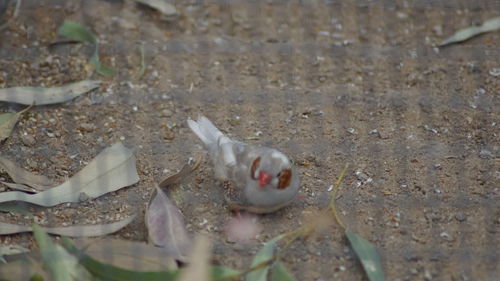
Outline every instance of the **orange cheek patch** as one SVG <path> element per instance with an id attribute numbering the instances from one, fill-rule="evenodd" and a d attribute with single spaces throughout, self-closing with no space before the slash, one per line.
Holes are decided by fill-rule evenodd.
<path id="1" fill-rule="evenodd" d="M 291 181 L 291 169 L 283 169 L 280 174 L 279 178 L 279 182 L 277 188 L 280 189 L 284 189 L 288 187 L 290 185 Z"/>
<path id="2" fill-rule="evenodd" d="M 251 178 L 255 180 L 257 180 L 256 176 L 255 178 L 255 173 L 260 163 L 261 159 L 262 158 L 258 157 L 253 161 L 251 168 Z"/>

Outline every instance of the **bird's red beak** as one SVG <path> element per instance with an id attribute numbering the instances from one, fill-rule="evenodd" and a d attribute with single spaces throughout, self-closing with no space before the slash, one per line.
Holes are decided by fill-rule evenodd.
<path id="1" fill-rule="evenodd" d="M 263 187 L 267 185 L 271 182 L 272 178 L 270 174 L 266 172 L 262 171 L 260 171 L 258 178 L 260 188 L 261 187 Z"/>

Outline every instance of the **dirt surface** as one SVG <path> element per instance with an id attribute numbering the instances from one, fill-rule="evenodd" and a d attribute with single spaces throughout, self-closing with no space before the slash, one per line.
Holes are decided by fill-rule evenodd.
<path id="1" fill-rule="evenodd" d="M 1 147 L 1 153 L 27 169 L 62 182 L 82 168 L 105 147 L 119 141 L 136 150 L 140 183 L 94 200 L 44 209 L 31 208 L 40 223 L 53 226 L 115 221 L 133 212 L 144 213 L 154 183 L 180 169 L 187 159 L 202 152 L 201 143 L 186 126 L 186 118 L 204 114 L 231 137 L 253 143 L 273 146 L 286 153 L 296 163 L 301 176 L 303 196 L 284 210 L 257 218 L 264 229 L 251 244 L 233 243 L 227 239 L 224 228 L 231 217 L 206 158 L 193 180 L 173 190 L 171 196 L 184 214 L 190 233 L 208 233 L 214 242 L 214 259 L 216 263 L 239 269 L 246 268 L 263 241 L 302 225 L 307 217 L 326 206 L 330 197 L 329 186 L 334 183 L 345 164 L 350 165 L 337 199 L 340 215 L 347 226 L 375 244 L 381 255 L 388 280 L 498 280 L 500 210 L 498 161 L 500 33 L 489 33 L 461 44 L 439 49 L 433 47 L 456 30 L 499 15 L 499 1 L 194 1 L 177 1 L 178 16 L 166 19 L 150 8 L 119 0 L 52 1 L 24 1 L 18 18 L 5 30 L 0 32 L 0 88 L 19 86 L 54 86 L 88 78 L 104 80 L 100 88 L 65 104 L 35 107 L 19 122 L 13 134 Z M 336 226 L 327 232 L 295 243 L 284 253 L 284 261 L 299 280 L 367 280 L 340 227 Z M 49 44 L 59 39 L 55 33 L 66 18 L 88 26 L 99 37 L 101 58 L 105 64 L 120 71 L 115 77 L 102 77 L 85 65 L 93 49 L 87 44 Z M 148 240 L 143 215 L 114 236 L 135 240 Z M 27 247 L 34 247 L 31 234 L 0 236 L 0 244 L 18 243 Z M 0 213 L 2 222 L 30 223 L 29 219 L 16 214 Z M 139 41 L 144 45 L 146 72 L 140 77 L 141 54 Z M 2 103 L 2 112 L 21 110 L 21 106 Z"/>

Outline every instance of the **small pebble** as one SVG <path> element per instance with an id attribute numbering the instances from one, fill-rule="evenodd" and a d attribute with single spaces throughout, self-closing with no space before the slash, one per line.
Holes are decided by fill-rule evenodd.
<path id="1" fill-rule="evenodd" d="M 173 112 L 172 111 L 168 109 L 165 109 L 161 111 L 160 116 L 161 117 L 169 117 L 173 116 Z"/>
<path id="2" fill-rule="evenodd" d="M 45 133 L 48 137 L 53 138 L 56 136 L 53 132 L 49 131 L 46 131 Z"/>
<path id="3" fill-rule="evenodd" d="M 434 164 L 433 167 L 435 170 L 442 170 L 442 165 L 440 164 Z"/>
<path id="4" fill-rule="evenodd" d="M 500 68 L 494 68 L 490 70 L 489 73 L 491 75 L 494 77 L 499 77 L 500 75 Z"/>
<path id="5" fill-rule="evenodd" d="M 455 219 L 460 222 L 464 222 L 467 218 L 465 214 L 463 212 L 459 212 L 455 214 Z"/>
<path id="6" fill-rule="evenodd" d="M 367 174 L 360 171 L 356 171 L 355 174 L 358 180 L 363 181 L 368 181 L 370 178 Z"/>
<path id="7" fill-rule="evenodd" d="M 93 124 L 89 123 L 84 123 L 80 124 L 79 128 L 83 131 L 90 132 L 94 130 L 95 128 L 95 126 Z"/>
<path id="8" fill-rule="evenodd" d="M 25 134 L 27 135 L 22 135 L 21 138 L 22 143 L 27 146 L 32 146 L 36 144 L 36 142 L 35 138 L 31 135 Z"/>
<path id="9" fill-rule="evenodd" d="M 490 159 L 494 158 L 494 156 L 492 152 L 488 150 L 484 149 L 482 149 L 479 154 L 479 157 L 485 159 Z"/>

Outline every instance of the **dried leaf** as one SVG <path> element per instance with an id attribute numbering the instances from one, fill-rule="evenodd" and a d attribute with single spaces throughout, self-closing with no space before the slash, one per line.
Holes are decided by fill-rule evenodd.
<path id="1" fill-rule="evenodd" d="M 7 172 L 14 182 L 18 184 L 22 184 L 30 186 L 38 190 L 46 190 L 54 186 L 54 182 L 48 178 L 42 175 L 37 175 L 25 170 L 18 166 L 12 161 L 0 155 L 0 167 Z M 6 185 L 13 188 L 22 189 L 22 187 L 13 185 L 12 186 L 7 183 L 1 182 Z"/>
<path id="2" fill-rule="evenodd" d="M 362 237 L 353 232 L 346 230 L 346 235 L 349 241 L 360 260 L 370 281 L 381 281 L 385 280 L 384 274 L 380 260 L 380 258 L 376 250 L 373 245 Z"/>
<path id="3" fill-rule="evenodd" d="M 150 271 L 169 270 L 171 265 L 168 260 L 170 256 L 160 248 L 142 242 L 117 239 L 96 239 L 91 242 L 79 239 L 80 240 L 74 241 L 77 247 L 84 248 L 85 253 L 101 263 L 106 263 L 126 269 L 140 271 Z"/>
<path id="4" fill-rule="evenodd" d="M 170 176 L 162 181 L 158 186 L 162 189 L 166 189 L 170 188 L 175 185 L 178 184 L 188 177 L 190 174 L 198 168 L 203 158 L 200 155 L 193 163 L 184 165 L 181 170 L 177 173 L 173 175 Z"/>
<path id="5" fill-rule="evenodd" d="M 296 281 L 295 277 L 290 273 L 281 261 L 278 261 L 273 267 L 271 271 L 272 281 Z"/>
<path id="6" fill-rule="evenodd" d="M 0 114 L 0 142 L 1 142 L 10 136 L 14 127 L 22 114 L 31 108 L 31 105 L 23 110 L 20 111 L 16 113 L 6 113 Z M 1 93 L 6 89 L 0 89 L 0 96 L 1 98 Z"/>
<path id="7" fill-rule="evenodd" d="M 177 14 L 177 11 L 175 7 L 171 4 L 164 0 L 134 0 L 134 1 L 148 6 L 152 8 L 157 10 L 163 14 L 167 16 L 173 16 Z"/>
<path id="8" fill-rule="evenodd" d="M 117 143 L 103 151 L 98 155 L 83 169 L 64 183 L 45 191 L 35 194 L 28 194 L 16 191 L 0 193 L 0 203 L 14 201 L 22 201 L 42 206 L 49 207 L 68 202 L 79 202 L 81 197 L 88 198 L 95 198 L 105 194 L 136 183 L 139 179 L 136 168 L 135 158 L 132 151 L 123 146 L 121 143 Z"/>
<path id="9" fill-rule="evenodd" d="M 61 246 L 53 243 L 50 237 L 46 234 L 42 228 L 34 224 L 33 227 L 35 239 L 39 247 L 43 262 L 48 268 L 52 278 L 52 280 L 60 281 L 79 280 L 91 280 L 91 276 L 79 263 L 76 257 L 70 254 Z"/>
<path id="10" fill-rule="evenodd" d="M 0 263 L 6 263 L 5 259 L 2 257 L 4 256 L 16 254 L 25 253 L 30 252 L 30 250 L 19 245 L 14 245 L 16 244 L 12 245 L 0 245 Z"/>
<path id="11" fill-rule="evenodd" d="M 251 265 L 253 267 L 266 262 L 270 262 L 274 258 L 274 254 L 277 242 L 285 236 L 280 235 L 265 243 L 261 249 L 257 253 L 253 259 Z M 266 281 L 269 269 L 269 264 L 260 269 L 255 270 L 248 273 L 245 277 L 245 281 Z"/>
<path id="12" fill-rule="evenodd" d="M 0 212 L 7 212 L 17 214 L 21 214 L 19 215 L 31 217 L 32 215 L 28 210 L 29 203 L 19 202 L 5 202 L 7 203 L 0 204 Z"/>
<path id="13" fill-rule="evenodd" d="M 36 193 L 39 192 L 35 189 L 26 185 L 22 184 L 11 183 L 0 181 L 0 183 L 10 188 L 11 189 L 24 192 L 31 193 Z"/>
<path id="14" fill-rule="evenodd" d="M 112 75 L 116 74 L 116 71 L 112 69 L 106 67 L 100 63 L 99 55 L 98 48 L 99 50 L 98 40 L 87 27 L 81 25 L 73 21 L 65 20 L 62 26 L 58 30 L 58 34 L 69 38 L 73 40 L 88 42 L 94 45 L 95 49 L 93 54 L 89 61 L 90 64 L 94 65 L 96 70 L 99 74 L 106 75 Z"/>
<path id="15" fill-rule="evenodd" d="M 100 236 L 113 233 L 123 228 L 132 222 L 136 215 L 131 215 L 122 220 L 115 222 L 107 224 L 87 225 L 75 225 L 64 227 L 40 227 L 46 232 L 51 234 L 62 235 L 60 236 L 79 237 Z M 0 235 L 14 234 L 16 233 L 29 232 L 33 231 L 33 227 L 20 225 L 0 222 Z"/>
<path id="16" fill-rule="evenodd" d="M 146 211 L 146 225 L 148 230 L 149 240 L 155 245 L 163 248 L 169 253 L 173 255 L 175 259 L 182 261 L 186 261 L 191 245 L 191 240 L 185 227 L 183 215 L 177 207 L 173 204 L 162 190 L 156 185 L 156 192 L 153 193 L 152 198 Z"/>
<path id="17" fill-rule="evenodd" d="M 179 277 L 179 281 L 193 281 L 191 280 L 208 281 L 209 279 L 209 261 L 211 254 L 210 252 L 211 248 L 210 242 L 208 238 L 204 236 L 200 236 L 195 240 L 195 245 L 192 252 L 190 256 L 190 263 L 181 273 Z"/>
<path id="18" fill-rule="evenodd" d="M 460 42 L 465 41 L 480 34 L 493 31 L 500 29 L 500 17 L 496 17 L 483 22 L 483 24 L 479 26 L 474 26 L 462 29 L 457 31 L 450 37 L 445 40 L 439 44 L 439 47 L 445 46 L 451 44 Z"/>
<path id="19" fill-rule="evenodd" d="M 178 275 L 178 270 L 162 271 L 134 271 L 125 269 L 105 263 L 102 263 L 88 255 L 86 253 L 74 246 L 72 242 L 67 238 L 63 238 L 62 241 L 64 248 L 70 253 L 78 257 L 80 264 L 84 266 L 91 273 L 100 280 L 119 280 L 123 281 L 148 280 L 153 280 L 172 281 L 176 280 L 176 276 Z"/>
<path id="20" fill-rule="evenodd" d="M 39 105 L 55 104 L 69 101 L 80 95 L 99 87 L 101 81 L 85 80 L 59 87 L 46 88 L 40 87 L 19 87 L 0 89 L 0 101 L 10 102 L 28 105 L 34 104 Z"/>

